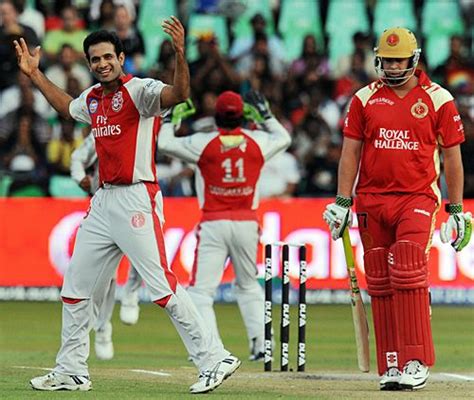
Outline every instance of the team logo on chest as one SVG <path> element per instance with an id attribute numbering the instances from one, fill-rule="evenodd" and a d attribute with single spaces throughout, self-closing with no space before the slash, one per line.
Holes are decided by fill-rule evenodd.
<path id="1" fill-rule="evenodd" d="M 98 101 L 96 99 L 92 99 L 89 104 L 89 112 L 90 114 L 94 114 L 97 110 L 98 106 Z"/>
<path id="2" fill-rule="evenodd" d="M 120 111 L 123 105 L 123 99 L 122 92 L 120 91 L 118 91 L 113 97 L 111 102 L 111 106 L 113 111 L 116 112 Z"/>
<path id="3" fill-rule="evenodd" d="M 418 99 L 418 101 L 414 104 L 412 106 L 410 110 L 413 117 L 420 119 L 424 118 L 428 113 L 429 111 L 428 107 L 424 102 L 423 104 L 422 99 Z"/>

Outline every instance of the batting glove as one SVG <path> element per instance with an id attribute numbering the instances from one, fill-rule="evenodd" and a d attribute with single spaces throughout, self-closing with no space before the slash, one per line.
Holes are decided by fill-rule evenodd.
<path id="1" fill-rule="evenodd" d="M 258 91 L 250 90 L 252 91 L 247 92 L 244 98 L 244 102 L 255 108 L 258 113 L 263 120 L 269 119 L 273 116 L 270 109 L 268 102 L 264 96 Z"/>
<path id="2" fill-rule="evenodd" d="M 443 243 L 447 243 L 450 242 L 451 246 L 458 252 L 462 250 L 470 241 L 472 230 L 472 216 L 470 212 L 463 213 L 461 204 L 446 204 L 446 211 L 450 214 L 448 218 L 447 222 L 441 224 L 440 236 Z"/>
<path id="3" fill-rule="evenodd" d="M 346 227 L 352 227 L 352 212 L 350 207 L 352 206 L 352 199 L 349 197 L 339 196 L 339 194 L 336 198 L 336 202 L 329 204 L 323 214 L 323 218 L 328 225 L 331 232 L 332 239 L 336 240 L 341 237 Z"/>

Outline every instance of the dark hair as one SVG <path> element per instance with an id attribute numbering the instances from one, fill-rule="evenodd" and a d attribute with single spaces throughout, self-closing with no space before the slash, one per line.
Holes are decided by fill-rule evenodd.
<path id="1" fill-rule="evenodd" d="M 215 117 L 216 125 L 221 128 L 226 129 L 233 129 L 237 127 L 242 125 L 243 121 L 243 116 L 235 117 L 231 117 L 217 113 L 216 113 Z"/>
<path id="2" fill-rule="evenodd" d="M 115 32 L 104 30 L 99 30 L 89 34 L 84 40 L 83 45 L 83 49 L 87 59 L 90 60 L 88 52 L 90 46 L 106 42 L 110 43 L 114 45 L 116 55 L 119 56 L 124 50 L 123 44 Z"/>

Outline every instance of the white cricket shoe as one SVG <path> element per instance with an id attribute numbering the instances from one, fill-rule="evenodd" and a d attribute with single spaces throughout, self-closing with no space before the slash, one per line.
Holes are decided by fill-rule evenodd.
<path id="1" fill-rule="evenodd" d="M 380 390 L 385 391 L 390 391 L 401 390 L 400 383 L 401 376 L 401 372 L 395 367 L 390 367 L 382 376 L 379 384 Z"/>
<path id="2" fill-rule="evenodd" d="M 138 291 L 128 292 L 124 292 L 121 302 L 120 313 L 120 320 L 125 324 L 130 325 L 134 325 L 138 322 L 139 316 L 139 306 Z"/>
<path id="3" fill-rule="evenodd" d="M 404 390 L 418 390 L 424 388 L 428 379 L 429 375 L 429 368 L 422 363 L 418 360 L 409 360 L 405 365 L 403 369 L 400 381 L 400 387 Z"/>
<path id="4" fill-rule="evenodd" d="M 70 375 L 63 374 L 52 371 L 54 372 L 49 373 L 49 374 L 31 379 L 30 383 L 33 389 L 47 391 L 69 390 L 70 391 L 87 391 L 91 390 L 92 386 L 91 381 L 88 376 Z"/>
<path id="5" fill-rule="evenodd" d="M 211 369 L 203 372 L 199 374 L 199 380 L 194 384 L 190 387 L 190 392 L 194 394 L 198 394 L 207 393 L 213 390 L 222 384 L 224 380 L 231 376 L 241 365 L 241 361 L 236 357 L 232 355 L 230 355 L 224 359 L 220 361 Z"/>
<path id="6" fill-rule="evenodd" d="M 111 360 L 114 355 L 114 349 L 112 339 L 112 326 L 111 322 L 108 322 L 103 329 L 97 330 L 95 334 L 95 352 L 98 359 L 103 360 Z"/>

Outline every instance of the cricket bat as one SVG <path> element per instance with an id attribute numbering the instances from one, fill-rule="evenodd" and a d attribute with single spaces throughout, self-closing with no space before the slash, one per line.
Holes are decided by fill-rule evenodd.
<path id="1" fill-rule="evenodd" d="M 369 334 L 368 323 L 365 309 L 361 295 L 356 275 L 355 269 L 353 252 L 348 229 L 347 227 L 343 233 L 343 242 L 350 287 L 352 313 L 357 351 L 358 368 L 363 372 L 369 372 L 370 367 Z"/>

